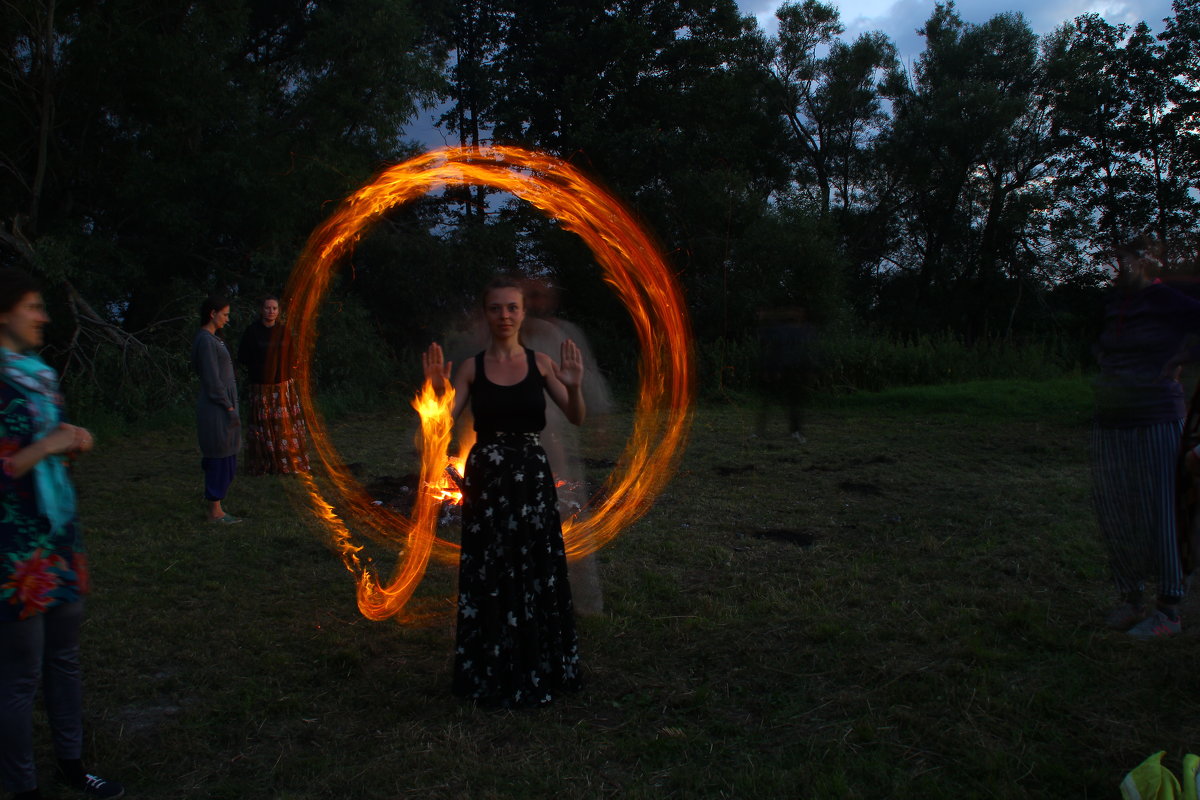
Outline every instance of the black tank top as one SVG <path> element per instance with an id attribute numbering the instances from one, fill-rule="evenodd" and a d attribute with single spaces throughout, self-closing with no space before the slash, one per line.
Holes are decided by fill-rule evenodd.
<path id="1" fill-rule="evenodd" d="M 538 370 L 534 350 L 525 347 L 528 369 L 526 377 L 516 384 L 509 386 L 496 385 L 487 378 L 484 368 L 484 351 L 475 356 L 475 376 L 471 388 L 470 402 L 474 421 L 474 430 L 478 433 L 536 433 L 545 428 L 545 379 Z"/>

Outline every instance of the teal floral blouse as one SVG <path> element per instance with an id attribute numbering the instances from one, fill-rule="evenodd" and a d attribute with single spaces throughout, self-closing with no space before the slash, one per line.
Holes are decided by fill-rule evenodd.
<path id="1" fill-rule="evenodd" d="M 88 588 L 88 574 L 78 519 L 52 532 L 49 519 L 39 512 L 32 470 L 17 478 L 13 477 L 9 468 L 9 458 L 34 441 L 34 423 L 29 403 L 21 392 L 4 382 L 0 382 L 0 622 L 26 619 L 46 611 L 56 604 L 78 601 Z"/>

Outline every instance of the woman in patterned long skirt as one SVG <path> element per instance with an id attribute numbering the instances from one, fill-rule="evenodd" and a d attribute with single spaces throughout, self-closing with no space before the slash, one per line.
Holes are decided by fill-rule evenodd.
<path id="1" fill-rule="evenodd" d="M 238 361 L 247 369 L 249 378 L 249 413 L 247 429 L 247 472 L 252 475 L 273 474 L 289 474 L 308 471 L 306 426 L 291 374 L 291 366 L 283 347 L 287 333 L 279 319 L 281 309 L 279 299 L 273 295 L 267 295 L 261 302 L 259 316 L 244 332 L 238 349 Z"/>
<path id="2" fill-rule="evenodd" d="M 483 706 L 512 708 L 548 705 L 562 691 L 580 687 L 578 646 L 555 486 L 538 434 L 545 427 L 545 395 L 549 395 L 573 424 L 581 424 L 586 413 L 582 390 L 583 366 L 579 349 L 571 339 L 562 343 L 559 363 L 522 346 L 519 338 L 525 310 L 523 293 L 517 281 L 501 278 L 488 285 L 482 301 L 491 339 L 484 350 L 460 366 L 453 380 L 455 418 L 470 401 L 477 439 L 468 457 L 465 470 L 453 691 Z M 424 372 L 439 392 L 450 379 L 450 366 L 436 342 L 422 357 Z"/>

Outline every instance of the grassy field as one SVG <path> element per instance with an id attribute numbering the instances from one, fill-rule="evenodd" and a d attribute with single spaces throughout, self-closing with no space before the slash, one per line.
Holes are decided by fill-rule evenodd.
<path id="1" fill-rule="evenodd" d="M 1160 748 L 1173 769 L 1188 749 L 1200 749 L 1200 685 L 1190 660 L 1200 653 L 1200 626 L 1167 643 L 1133 643 L 1099 625 L 1112 600 L 1088 494 L 1086 455 L 1088 389 L 1079 379 L 1045 383 L 991 382 L 821 400 L 812 410 L 804 446 L 786 437 L 779 416 L 757 437 L 754 402 L 709 403 L 698 409 L 683 468 L 649 513 L 601 555 L 606 613 L 580 621 L 589 687 L 548 709 L 515 713 L 479 712 L 449 695 L 452 623 L 447 611 L 419 628 L 366 621 L 357 613 L 351 580 L 284 479 L 238 477 L 226 507 L 253 519 L 230 529 L 201 521 L 200 474 L 191 428 L 179 427 L 107 442 L 77 469 L 95 583 L 84 634 L 90 760 L 137 798 L 800 798 L 1115 798 L 1122 774 Z M 411 413 L 357 415 L 331 426 L 346 460 L 360 463 L 364 481 L 411 470 Z M 615 457 L 627 418 L 617 417 L 593 457 Z M 452 576 L 438 568 L 428 578 L 431 593 L 449 592 Z M 48 738 L 40 725 L 42 764 L 50 763 Z"/>

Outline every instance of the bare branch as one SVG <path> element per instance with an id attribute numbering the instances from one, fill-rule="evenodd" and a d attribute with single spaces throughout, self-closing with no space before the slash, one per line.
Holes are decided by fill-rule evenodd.
<path id="1" fill-rule="evenodd" d="M 19 223 L 20 215 L 13 219 L 11 232 L 0 228 L 0 242 L 6 244 L 19 254 L 31 266 L 35 261 L 35 252 L 33 246 L 21 231 Z"/>
<path id="2" fill-rule="evenodd" d="M 77 314 L 80 320 L 94 326 L 111 342 L 121 348 L 124 353 L 130 345 L 134 345 L 139 352 L 144 353 L 149 349 L 144 343 L 118 326 L 112 324 L 103 319 L 85 299 L 80 294 L 69 280 L 64 279 L 63 283 L 67 290 L 70 301 L 73 307 L 73 312 Z"/>

